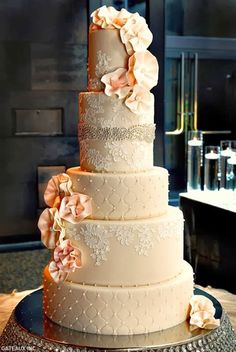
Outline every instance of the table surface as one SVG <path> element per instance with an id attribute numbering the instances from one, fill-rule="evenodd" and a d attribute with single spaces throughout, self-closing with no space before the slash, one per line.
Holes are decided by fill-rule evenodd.
<path id="1" fill-rule="evenodd" d="M 10 294 L 0 294 L 0 335 L 3 330 L 10 316 L 12 311 L 21 299 L 22 299 L 27 295 L 31 293 L 36 290 L 27 290 L 22 292 L 13 292 Z M 231 320 L 231 323 L 236 331 L 236 296 L 224 290 L 218 289 L 214 289 L 210 287 L 204 288 L 197 286 L 198 288 L 203 289 L 210 294 L 216 298 L 222 305 L 225 310 L 228 314 Z"/>
<path id="2" fill-rule="evenodd" d="M 206 204 L 235 213 L 236 213 L 236 191 L 232 191 L 224 190 L 223 189 L 219 191 L 193 191 L 180 193 L 179 196 L 182 197 L 195 201 L 197 201 Z"/>

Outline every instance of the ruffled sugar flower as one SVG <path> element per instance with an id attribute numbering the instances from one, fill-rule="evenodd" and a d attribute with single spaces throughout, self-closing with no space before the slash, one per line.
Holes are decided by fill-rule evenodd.
<path id="1" fill-rule="evenodd" d="M 115 28 L 119 29 L 126 23 L 128 19 L 131 15 L 131 13 L 127 11 L 127 10 L 123 8 L 122 10 L 121 8 L 121 12 L 120 10 L 115 18 L 114 16 L 112 23 Z"/>
<path id="2" fill-rule="evenodd" d="M 95 25 L 104 29 L 109 29 L 120 28 L 125 24 L 127 20 L 131 15 L 127 10 L 123 9 L 121 11 L 117 11 L 114 7 L 108 7 L 104 5 L 96 10 L 91 14 L 92 20 Z"/>
<path id="3" fill-rule="evenodd" d="M 70 195 L 72 192 L 72 183 L 70 178 L 67 174 L 63 173 L 52 177 L 49 181 L 45 191 L 44 196 L 45 203 L 49 206 L 53 208 L 59 208 L 61 201 L 61 199 L 65 196 Z"/>
<path id="4" fill-rule="evenodd" d="M 68 273 L 73 272 L 76 268 L 80 268 L 81 266 L 81 253 L 79 249 L 72 246 L 72 245 L 69 239 L 62 241 L 59 246 L 56 247 L 53 254 L 53 260 L 50 262 L 49 267 L 49 272 L 51 276 L 56 283 L 58 283 L 65 280 L 68 274 Z"/>
<path id="5" fill-rule="evenodd" d="M 116 94 L 121 99 L 125 97 L 130 92 L 131 88 L 131 87 L 128 86 L 127 71 L 125 68 L 119 68 L 113 72 L 106 74 L 102 76 L 101 80 L 105 85 L 105 94 L 109 96 Z"/>
<path id="6" fill-rule="evenodd" d="M 86 195 L 78 193 L 74 193 L 70 196 L 65 196 L 62 200 L 59 211 L 59 216 L 63 219 L 71 223 L 75 224 L 81 221 L 92 214 L 92 202 L 90 197 Z"/>
<path id="7" fill-rule="evenodd" d="M 46 208 L 41 214 L 38 222 L 38 226 L 41 232 L 41 239 L 43 243 L 46 247 L 50 249 L 54 249 L 56 246 L 59 240 L 59 238 L 64 237 L 64 228 L 60 218 L 59 219 L 58 209 L 56 208 Z"/>
<path id="8" fill-rule="evenodd" d="M 158 63 L 156 57 L 146 50 L 142 52 L 137 52 L 132 55 L 129 59 L 129 69 L 127 75 L 129 83 L 132 86 L 136 84 L 148 90 L 152 89 L 157 84 L 158 78 Z"/>
<path id="9" fill-rule="evenodd" d="M 125 104 L 133 113 L 138 114 L 144 114 L 152 111 L 154 106 L 154 98 L 153 94 L 149 92 L 149 91 L 138 85 L 135 85 L 132 92 L 130 96 L 129 95 L 125 101 Z"/>
<path id="10" fill-rule="evenodd" d="M 200 295 L 196 295 L 191 298 L 190 303 L 191 308 L 190 313 L 190 327 L 192 331 L 199 328 L 206 329 L 213 329 L 219 326 L 220 324 L 220 320 L 214 318 L 215 313 L 215 309 L 211 300 L 204 296 Z"/>
<path id="11" fill-rule="evenodd" d="M 104 5 L 104 6 L 101 7 L 95 10 L 91 15 L 93 23 L 100 27 L 104 29 L 106 28 L 109 29 L 114 28 L 113 24 L 112 26 L 113 19 L 117 17 L 118 13 L 118 11 L 113 7 Z"/>
<path id="12" fill-rule="evenodd" d="M 144 18 L 142 17 L 137 13 L 133 14 L 131 14 L 131 16 L 127 19 L 126 23 L 122 26 L 120 30 L 120 34 L 121 40 L 126 47 L 127 53 L 130 55 L 137 51 L 142 51 L 146 50 L 149 45 L 151 44 L 153 37 Z"/>

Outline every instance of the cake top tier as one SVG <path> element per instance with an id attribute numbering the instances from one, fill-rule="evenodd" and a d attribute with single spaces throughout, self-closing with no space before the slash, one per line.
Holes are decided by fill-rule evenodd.
<path id="1" fill-rule="evenodd" d="M 131 13 L 124 9 L 118 11 L 112 7 L 101 6 L 91 14 L 92 22 L 90 26 L 89 39 L 89 63 L 88 67 L 89 75 L 89 91 L 104 91 L 107 96 L 117 95 L 119 99 L 123 99 L 126 106 L 133 112 L 138 114 L 146 112 L 153 108 L 154 101 L 152 93 L 149 91 L 157 84 L 158 76 L 158 64 L 156 58 L 147 49 L 152 41 L 152 34 L 144 18 L 137 13 Z"/>

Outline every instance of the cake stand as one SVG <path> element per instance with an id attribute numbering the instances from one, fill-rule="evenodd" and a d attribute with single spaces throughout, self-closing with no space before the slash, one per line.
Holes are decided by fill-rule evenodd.
<path id="1" fill-rule="evenodd" d="M 142 335 L 120 336 L 115 336 L 88 334 L 79 332 L 62 327 L 52 322 L 43 315 L 42 304 L 42 288 L 27 296 L 17 305 L 10 318 L 0 338 L 0 351 L 32 351 L 36 352 L 47 351 L 65 352 L 100 351 L 127 351 L 174 352 L 205 352 L 209 351 L 216 352 L 236 352 L 236 337 L 227 314 L 223 310 L 219 302 L 212 296 L 201 290 L 195 289 L 195 295 L 201 294 L 206 296 L 211 299 L 216 309 L 216 318 L 220 318 L 221 322 L 219 327 L 210 331 L 197 329 L 193 332 L 190 331 L 188 321 L 174 327 L 163 331 Z"/>

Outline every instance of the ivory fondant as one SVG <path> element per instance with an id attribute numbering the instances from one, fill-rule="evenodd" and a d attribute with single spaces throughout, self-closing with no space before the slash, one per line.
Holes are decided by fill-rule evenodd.
<path id="1" fill-rule="evenodd" d="M 146 286 L 130 287 L 125 288 L 119 287 L 105 287 L 85 285 L 78 284 L 66 281 L 57 285 L 51 278 L 46 267 L 44 274 L 44 310 L 47 316 L 53 321 L 63 326 L 80 331 L 91 333 L 113 335 L 124 335 L 146 333 L 165 329 L 183 322 L 188 316 L 189 306 L 189 302 L 192 295 L 193 279 L 193 273 L 190 265 L 184 262 L 183 269 L 181 273 L 176 277 L 170 280 L 155 284 Z"/>
<path id="2" fill-rule="evenodd" d="M 88 69 L 88 75 L 89 79 L 88 90 L 99 91 L 103 90 L 104 86 L 101 81 L 101 77 L 105 74 L 113 71 L 117 69 L 117 68 L 126 67 L 128 62 L 128 55 L 124 46 L 120 39 L 119 29 L 100 29 L 98 30 L 90 30 L 89 35 L 89 46 Z"/>
<path id="3" fill-rule="evenodd" d="M 73 191 L 85 194 L 92 198 L 92 218 L 104 220 L 119 220 L 142 219 L 152 217 L 156 217 L 163 214 L 167 211 L 168 199 L 168 173 L 166 169 L 158 167 L 153 168 L 147 172 L 120 174 L 83 172 L 79 167 L 67 169 L 67 173 L 72 181 L 73 187 Z"/>
<path id="4" fill-rule="evenodd" d="M 116 95 L 111 96 L 107 96 L 104 92 L 83 92 L 79 94 L 79 121 L 83 123 L 94 125 L 98 127 L 120 127 L 129 128 L 133 126 L 141 125 L 146 124 L 152 124 L 154 121 L 154 106 L 150 113 L 140 114 L 135 114 L 129 109 L 126 106 L 123 99 L 119 99 Z"/>
<path id="5" fill-rule="evenodd" d="M 179 209 L 169 206 L 168 211 L 165 215 L 144 220 L 112 221 L 84 220 L 76 226 L 66 222 L 66 238 L 69 238 L 74 246 L 80 249 L 82 256 L 82 267 L 69 274 L 68 280 L 78 283 L 117 286 L 127 286 L 144 285 L 156 283 L 170 279 L 178 275 L 182 271 L 183 265 L 183 218 L 182 213 Z"/>
<path id="6" fill-rule="evenodd" d="M 137 172 L 151 170 L 153 165 L 153 143 L 142 142 L 138 141 L 110 141 L 86 140 L 81 142 L 80 143 L 80 163 L 81 167 L 84 171 L 99 172 L 127 173 L 132 172 Z"/>

